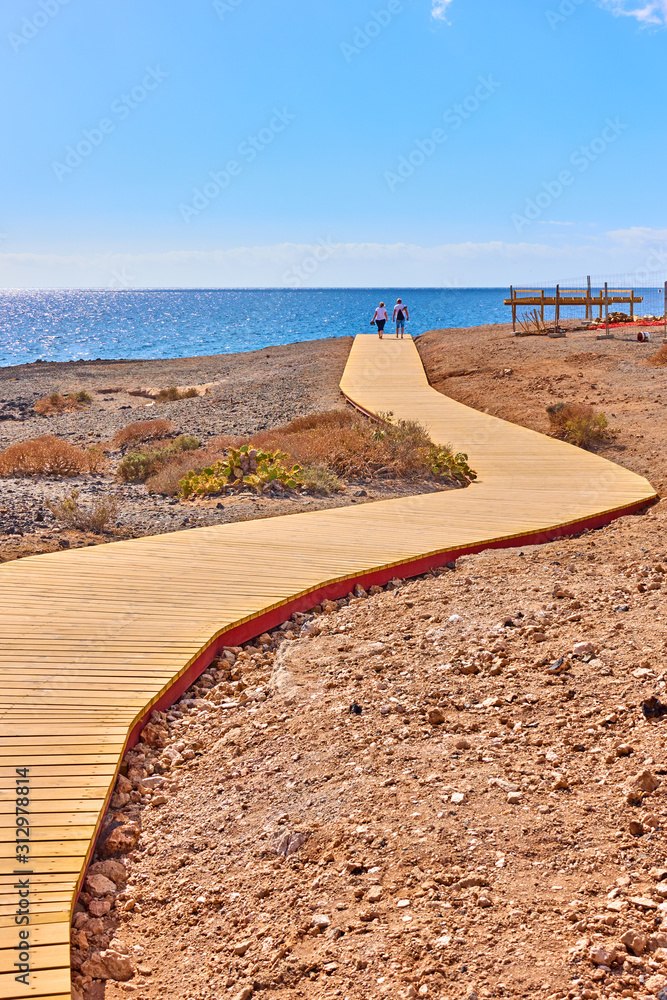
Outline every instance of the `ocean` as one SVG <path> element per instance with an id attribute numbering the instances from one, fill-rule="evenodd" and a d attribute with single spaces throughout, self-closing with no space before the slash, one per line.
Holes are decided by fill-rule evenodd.
<path id="1" fill-rule="evenodd" d="M 407 329 L 413 336 L 433 328 L 460 327 L 511 321 L 510 310 L 502 304 L 509 290 L 489 288 L 467 289 L 367 289 L 192 289 L 0 290 L 0 367 L 32 362 L 102 359 L 170 358 L 251 351 L 268 346 L 369 332 L 374 308 L 383 300 L 390 311 L 399 295 L 411 311 Z"/>

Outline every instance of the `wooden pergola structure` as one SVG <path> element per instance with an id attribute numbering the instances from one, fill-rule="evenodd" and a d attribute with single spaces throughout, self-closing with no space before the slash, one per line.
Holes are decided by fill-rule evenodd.
<path id="1" fill-rule="evenodd" d="M 565 306 L 577 306 L 585 308 L 585 318 L 592 321 L 594 308 L 599 308 L 599 320 L 603 319 L 603 310 L 607 317 L 610 305 L 629 305 L 630 320 L 634 319 L 634 305 L 643 302 L 643 296 L 639 296 L 631 289 L 609 289 L 607 284 L 594 295 L 589 277 L 586 289 L 561 289 L 558 284 L 554 294 L 546 294 L 545 289 L 516 289 L 510 286 L 510 298 L 504 300 L 504 304 L 511 306 L 513 330 L 516 331 L 517 309 L 521 306 L 539 307 L 542 322 L 544 322 L 544 306 L 555 306 L 555 324 L 557 328 L 560 317 L 560 307 Z"/>

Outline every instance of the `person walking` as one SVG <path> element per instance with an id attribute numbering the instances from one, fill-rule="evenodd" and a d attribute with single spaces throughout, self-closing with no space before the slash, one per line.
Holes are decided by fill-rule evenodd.
<path id="1" fill-rule="evenodd" d="M 382 301 L 377 309 L 376 309 L 371 323 L 377 325 L 378 337 L 382 340 L 384 327 L 388 319 L 388 314 L 384 303 Z"/>
<path id="2" fill-rule="evenodd" d="M 409 313 L 406 305 L 402 303 L 402 299 L 399 297 L 393 311 L 393 318 L 396 323 L 396 337 L 399 338 L 399 329 L 401 340 L 404 337 L 405 321 L 409 319 Z"/>

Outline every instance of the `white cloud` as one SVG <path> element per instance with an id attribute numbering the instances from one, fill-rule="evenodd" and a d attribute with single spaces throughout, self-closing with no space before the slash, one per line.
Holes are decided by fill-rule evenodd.
<path id="1" fill-rule="evenodd" d="M 432 0 L 432 15 L 435 19 L 444 21 L 444 22 L 448 23 L 447 14 L 448 9 L 453 0 Z"/>
<path id="2" fill-rule="evenodd" d="M 642 25 L 667 25 L 667 0 L 647 0 L 643 3 L 637 4 L 636 0 L 598 0 L 600 6 L 610 11 L 616 16 L 627 16 L 636 18 Z"/>
<path id="3" fill-rule="evenodd" d="M 603 238 L 560 239 L 553 235 L 558 246 L 545 242 L 471 242 L 426 246 L 402 243 L 335 243 L 327 239 L 311 243 L 292 243 L 223 249 L 179 250 L 151 252 L 50 254 L 46 253 L 0 253 L 0 288 L 61 287 L 135 288 L 148 287 L 295 287 L 294 273 L 304 273 L 297 287 L 453 287 L 506 286 L 513 283 L 553 280 L 568 281 L 577 275 L 628 272 L 647 269 L 653 274 L 667 270 L 667 231 L 638 228 L 604 234 Z"/>

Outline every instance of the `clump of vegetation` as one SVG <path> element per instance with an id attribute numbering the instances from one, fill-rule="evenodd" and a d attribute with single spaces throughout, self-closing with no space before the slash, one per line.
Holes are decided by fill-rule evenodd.
<path id="1" fill-rule="evenodd" d="M 344 485 L 342 479 L 324 465 L 312 465 L 301 469 L 297 477 L 300 486 L 308 492 L 326 495 L 339 492 L 343 489 Z"/>
<path id="2" fill-rule="evenodd" d="M 381 476 L 411 479 L 435 476 L 451 483 L 470 483 L 476 475 L 467 465 L 467 456 L 454 456 L 450 448 L 435 445 L 425 428 L 415 421 L 395 420 L 392 414 L 381 414 L 381 423 L 374 423 L 350 410 L 334 410 L 297 419 L 282 427 L 253 435 L 248 442 L 252 446 L 284 451 L 305 470 L 323 467 L 341 478 Z"/>
<path id="3" fill-rule="evenodd" d="M 54 393 L 37 401 L 33 408 L 38 415 L 49 416 L 66 412 L 79 410 L 83 409 L 92 402 L 92 396 L 83 390 L 65 395 Z"/>
<path id="4" fill-rule="evenodd" d="M 97 473 L 102 471 L 106 461 L 103 452 L 98 448 L 82 449 L 54 436 L 47 435 L 31 440 L 10 445 L 0 453 L 0 476 L 13 476 L 48 475 L 54 476 L 70 477 L 88 473 Z"/>
<path id="5" fill-rule="evenodd" d="M 224 459 L 228 449 L 237 443 L 236 439 L 225 435 L 221 435 L 199 449 L 182 452 L 171 457 L 167 463 L 146 479 L 146 487 L 150 492 L 174 496 L 180 493 L 180 482 L 190 472 L 200 472 L 205 468 L 209 467 Z"/>
<path id="6" fill-rule="evenodd" d="M 649 364 L 659 367 L 667 366 L 667 344 L 665 344 L 653 355 L 649 358 Z"/>
<path id="7" fill-rule="evenodd" d="M 463 485 L 468 485 L 477 479 L 477 473 L 468 466 L 468 456 L 464 453 L 454 453 L 448 448 L 442 448 L 434 447 L 431 453 L 430 462 L 431 472 L 436 476 L 445 480 L 450 480 Z"/>
<path id="8" fill-rule="evenodd" d="M 182 400 L 183 399 L 198 397 L 199 393 L 197 389 L 193 387 L 181 390 L 174 386 L 160 390 L 153 398 L 159 403 Z"/>
<path id="9" fill-rule="evenodd" d="M 74 490 L 61 501 L 53 502 L 47 502 L 47 506 L 57 520 L 69 527 L 82 531 L 88 531 L 99 534 L 105 532 L 116 520 L 119 509 L 119 502 L 113 498 L 105 498 L 95 502 L 92 506 L 84 507 L 79 502 L 80 491 Z"/>
<path id="10" fill-rule="evenodd" d="M 559 403 L 546 408 L 553 436 L 577 446 L 592 451 L 596 445 L 606 440 L 609 435 L 607 418 L 604 414 L 596 412 L 593 407 L 587 404 L 569 403 Z"/>
<path id="11" fill-rule="evenodd" d="M 279 451 L 270 452 L 259 450 L 246 445 L 239 448 L 231 448 L 227 457 L 213 466 L 205 468 L 199 473 L 191 472 L 181 481 L 181 493 L 185 499 L 193 495 L 208 495 L 220 493 L 228 489 L 235 490 L 249 488 L 256 492 L 266 492 L 271 489 L 296 489 L 299 485 L 300 466 L 294 464 L 290 465 L 288 455 Z"/>
<path id="12" fill-rule="evenodd" d="M 198 439 L 190 435 L 182 435 L 162 448 L 129 453 L 120 462 L 117 469 L 117 477 L 125 482 L 136 483 L 141 483 L 153 476 L 176 456 L 187 451 L 193 451 L 199 448 L 200 444 Z"/>
<path id="13" fill-rule="evenodd" d="M 392 414 L 383 414 L 380 422 L 373 422 L 351 410 L 334 410 L 297 419 L 282 427 L 262 432 L 244 440 L 221 436 L 199 449 L 182 452 L 170 445 L 165 449 L 133 453 L 121 461 L 119 475 L 127 481 L 144 482 L 150 491 L 168 495 L 208 495 L 247 488 L 259 491 L 303 488 L 311 492 L 330 494 L 341 490 L 345 479 L 359 477 L 435 478 L 441 482 L 459 486 L 470 484 L 476 477 L 463 453 L 454 454 L 450 448 L 435 445 L 424 428 L 414 421 L 394 420 Z"/>
<path id="14" fill-rule="evenodd" d="M 116 432 L 112 440 L 115 447 L 125 450 L 126 448 L 135 446 L 141 443 L 166 437 L 174 431 L 175 427 L 172 421 L 164 419 L 157 419 L 135 422 L 130 424 Z"/>

